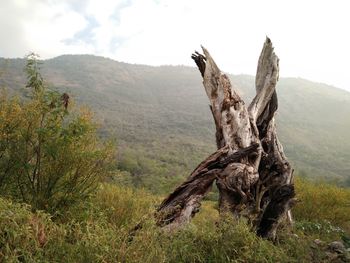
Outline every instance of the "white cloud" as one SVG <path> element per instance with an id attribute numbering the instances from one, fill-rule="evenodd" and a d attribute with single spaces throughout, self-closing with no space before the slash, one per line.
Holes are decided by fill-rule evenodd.
<path id="1" fill-rule="evenodd" d="M 73 37 L 75 33 L 85 28 L 87 22 L 84 16 L 71 9 L 64 1 L 59 2 L 49 1 L 29 1 L 17 0 L 12 2 L 8 1 L 3 7 L 0 12 L 1 22 L 0 27 L 4 35 L 9 36 L 11 38 L 3 37 L 0 47 L 2 51 L 0 55 L 8 57 L 22 57 L 30 51 L 38 52 L 43 57 L 49 57 L 58 55 L 64 53 L 91 52 L 92 48 L 87 46 L 75 45 L 67 46 L 62 40 Z M 1 48 L 5 45 L 5 49 Z"/>
<path id="2" fill-rule="evenodd" d="M 90 53 L 107 56 L 121 61 L 156 65 L 165 64 L 193 64 L 190 58 L 191 52 L 202 44 L 208 48 L 222 69 L 229 72 L 254 74 L 259 53 L 266 35 L 271 36 L 281 61 L 281 76 L 298 76 L 328 83 L 350 90 L 350 80 L 347 76 L 348 61 L 350 60 L 348 27 L 350 20 L 348 2 L 339 0 L 329 1 L 316 0 L 302 1 L 259 0 L 233 1 L 218 0 L 214 1 L 196 0 L 120 0 L 116 1 L 98 0 L 66 0 L 62 1 L 54 0 L 16 0 L 3 3 L 0 12 L 0 28 L 5 36 L 0 43 L 0 56 L 20 57 L 32 50 L 38 52 L 44 57 L 50 57 L 66 53 Z M 93 19 L 94 26 L 89 25 Z M 65 41 L 72 38 L 75 41 Z M 83 34 L 90 34 L 88 38 Z"/>

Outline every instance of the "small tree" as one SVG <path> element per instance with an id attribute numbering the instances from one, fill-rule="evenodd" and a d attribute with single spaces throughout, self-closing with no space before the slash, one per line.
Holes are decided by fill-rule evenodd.
<path id="1" fill-rule="evenodd" d="M 39 71 L 38 57 L 34 54 L 30 54 L 27 58 L 26 72 L 27 76 L 27 83 L 26 87 L 30 89 L 31 99 L 23 104 L 16 98 L 9 99 L 6 95 L 1 95 L 0 116 L 0 189 L 3 194 L 28 203 L 32 205 L 33 209 L 43 209 L 53 213 L 60 211 L 77 201 L 85 198 L 93 191 L 97 184 L 107 173 L 113 152 L 111 144 L 103 144 L 99 141 L 96 131 L 96 125 L 92 120 L 92 116 L 88 110 L 70 111 L 69 97 L 66 93 L 62 95 L 57 92 L 48 90 Z"/>

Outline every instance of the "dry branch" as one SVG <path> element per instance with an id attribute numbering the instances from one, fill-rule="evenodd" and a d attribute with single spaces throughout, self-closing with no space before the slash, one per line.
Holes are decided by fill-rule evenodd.
<path id="1" fill-rule="evenodd" d="M 228 154 L 228 147 L 224 147 L 218 150 L 202 162 L 191 174 L 186 181 L 179 186 L 165 199 L 157 210 L 157 224 L 161 226 L 165 226 L 169 229 L 177 228 L 187 222 L 197 213 L 200 206 L 200 202 L 202 199 L 208 192 L 217 176 L 227 170 L 227 166 L 233 162 L 237 162 L 246 156 L 253 155 L 257 151 L 259 144 L 254 144 L 232 154 Z"/>

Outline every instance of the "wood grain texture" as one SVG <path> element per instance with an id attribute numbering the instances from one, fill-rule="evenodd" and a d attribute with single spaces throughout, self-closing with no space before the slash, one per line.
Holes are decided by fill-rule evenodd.
<path id="1" fill-rule="evenodd" d="M 247 217 L 253 224 L 259 236 L 270 239 L 275 239 L 277 230 L 284 218 L 291 218 L 290 209 L 294 203 L 295 192 L 292 177 L 292 169 L 284 153 L 283 148 L 278 139 L 274 116 L 278 106 L 276 87 L 279 75 L 279 60 L 275 53 L 271 40 L 266 38 L 258 63 L 256 78 L 256 95 L 248 107 L 232 85 L 227 75 L 221 72 L 208 50 L 202 47 L 203 55 L 196 51 L 192 56 L 203 78 L 203 85 L 210 103 L 210 107 L 216 128 L 216 141 L 218 150 L 201 163 L 191 174 L 186 181 L 174 190 L 162 203 L 158 209 L 156 215 L 158 224 L 168 229 L 176 229 L 188 222 L 198 212 L 202 198 L 206 195 L 215 180 L 219 190 L 219 213 L 230 213 L 235 217 Z"/>

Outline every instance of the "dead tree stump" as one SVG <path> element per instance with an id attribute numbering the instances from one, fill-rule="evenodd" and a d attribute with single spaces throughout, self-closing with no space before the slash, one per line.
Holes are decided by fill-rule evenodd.
<path id="1" fill-rule="evenodd" d="M 220 70 L 207 50 L 202 46 L 203 54 L 195 52 L 192 56 L 203 78 L 203 84 L 210 103 L 210 107 L 216 127 L 216 141 L 218 150 L 202 162 L 191 174 L 186 181 L 176 188 L 162 203 L 157 210 L 156 217 L 158 225 L 168 229 L 177 229 L 187 223 L 199 210 L 201 201 L 211 188 L 212 184 L 216 182 L 219 192 L 219 213 L 230 213 L 235 217 L 245 216 L 252 222 L 259 236 L 273 240 L 276 236 L 276 231 L 283 218 L 291 219 L 290 207 L 294 204 L 294 188 L 292 174 L 292 169 L 284 154 L 282 146 L 278 139 L 275 123 L 274 116 L 278 106 L 277 94 L 275 89 L 279 75 L 279 59 L 275 54 L 270 39 L 266 38 L 258 63 L 256 78 L 256 95 L 248 107 L 231 84 L 227 75 Z"/>

